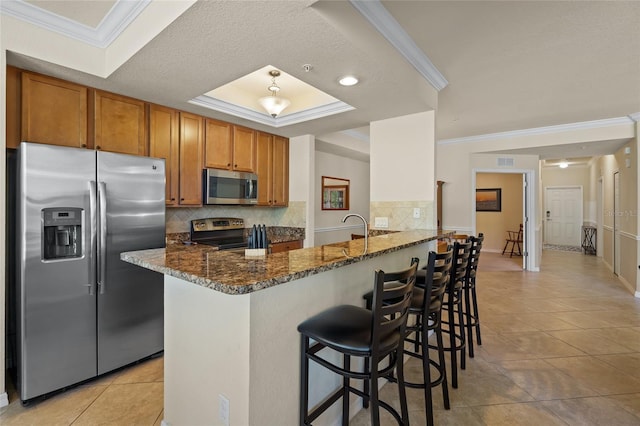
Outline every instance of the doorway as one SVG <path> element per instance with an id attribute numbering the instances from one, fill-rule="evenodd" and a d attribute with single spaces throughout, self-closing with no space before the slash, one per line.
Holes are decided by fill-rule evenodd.
<path id="1" fill-rule="evenodd" d="M 475 233 L 485 233 L 485 240 L 483 244 L 483 251 L 492 252 L 507 259 L 511 262 L 519 262 L 522 270 L 536 270 L 531 263 L 531 248 L 533 240 L 529 239 L 530 234 L 528 217 L 530 216 L 533 203 L 530 198 L 528 181 L 529 175 L 526 171 L 505 170 L 475 170 L 472 188 L 500 194 L 500 209 L 487 209 L 477 204 L 478 199 L 474 193 L 474 201 L 473 228 Z M 523 229 L 523 241 L 514 250 L 513 256 L 509 245 L 503 256 L 508 230 L 516 236 L 522 223 Z"/>
<path id="2" fill-rule="evenodd" d="M 579 247 L 581 244 L 581 229 L 583 222 L 583 191 L 581 186 L 572 186 L 568 187 L 545 187 L 545 221 L 544 240 L 545 244 L 553 245 Z"/>

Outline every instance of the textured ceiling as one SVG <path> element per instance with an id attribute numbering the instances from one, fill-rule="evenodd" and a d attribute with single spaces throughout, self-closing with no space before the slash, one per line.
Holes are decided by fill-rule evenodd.
<path id="1" fill-rule="evenodd" d="M 450 83 L 438 93 L 347 1 L 198 1 L 106 80 L 14 53 L 7 57 L 11 64 L 123 94 L 291 137 L 303 134 L 318 135 L 365 126 L 372 121 L 436 109 L 437 140 L 624 116 L 640 112 L 640 2 L 584 2 L 386 1 L 382 3 Z M 268 63 L 355 107 L 353 111 L 276 129 L 189 104 L 189 100 L 258 69 Z M 337 77 L 348 73 L 357 75 L 362 83 L 347 89 L 336 84 Z M 95 2 L 64 1 L 70 7 Z M 313 64 L 313 71 L 304 73 L 303 64 Z"/>

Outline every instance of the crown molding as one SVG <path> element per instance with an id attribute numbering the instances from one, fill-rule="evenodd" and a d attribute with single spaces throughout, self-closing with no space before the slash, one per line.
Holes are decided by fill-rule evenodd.
<path id="1" fill-rule="evenodd" d="M 350 2 L 378 32 L 394 46 L 394 47 L 438 92 L 447 86 L 448 82 L 427 56 L 416 44 L 401 26 L 382 4 L 379 0 L 350 0 Z"/>
<path id="2" fill-rule="evenodd" d="M 189 103 L 228 114 L 262 124 L 277 128 L 291 125 L 353 110 L 352 106 L 340 101 L 294 113 L 274 118 L 266 114 L 254 111 L 254 110 L 217 99 L 205 95 L 201 95 L 189 101 Z"/>
<path id="3" fill-rule="evenodd" d="M 449 139 L 444 139 L 437 142 L 438 145 L 444 145 L 466 143 L 479 142 L 488 140 L 505 139 L 516 137 L 528 136 L 545 134 L 579 130 L 585 130 L 633 123 L 631 116 L 589 121 L 542 127 L 503 132 Z"/>
<path id="4" fill-rule="evenodd" d="M 632 120 L 637 123 L 640 122 L 640 112 L 636 112 L 638 113 L 634 113 L 627 116 Z"/>
<path id="5" fill-rule="evenodd" d="M 370 142 L 370 138 L 366 135 L 353 129 L 350 129 L 339 132 L 345 135 L 361 141 L 369 143 Z"/>
<path id="6" fill-rule="evenodd" d="M 128 1 L 118 0 L 96 28 L 93 28 L 70 19 L 45 10 L 21 0 L 3 0 L 0 4 L 0 12 L 29 23 L 80 41 L 98 48 L 107 48 L 147 6 L 152 0 Z"/>

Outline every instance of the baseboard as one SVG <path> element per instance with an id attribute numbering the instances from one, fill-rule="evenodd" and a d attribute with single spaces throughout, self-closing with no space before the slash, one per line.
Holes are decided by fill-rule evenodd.
<path id="1" fill-rule="evenodd" d="M 4 407 L 9 405 L 8 395 L 5 391 L 4 393 L 0 394 L 0 407 Z"/>

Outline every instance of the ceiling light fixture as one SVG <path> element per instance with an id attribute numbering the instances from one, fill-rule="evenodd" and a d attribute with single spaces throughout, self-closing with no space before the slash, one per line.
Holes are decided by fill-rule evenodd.
<path id="1" fill-rule="evenodd" d="M 358 83 L 359 80 L 356 77 L 352 76 L 345 76 L 341 78 L 340 77 L 339 83 L 340 85 L 345 86 L 352 86 Z"/>
<path id="2" fill-rule="evenodd" d="M 268 72 L 272 79 L 272 84 L 267 88 L 271 94 L 267 97 L 263 97 L 258 100 L 261 106 L 275 119 L 286 107 L 290 105 L 290 102 L 287 98 L 277 97 L 277 93 L 280 91 L 280 87 L 276 83 L 275 79 L 280 76 L 280 71 L 276 70 L 272 70 Z"/>
<path id="3" fill-rule="evenodd" d="M 568 167 L 569 165 L 567 161 L 568 160 L 562 159 L 559 164 L 559 167 L 563 169 Z"/>

